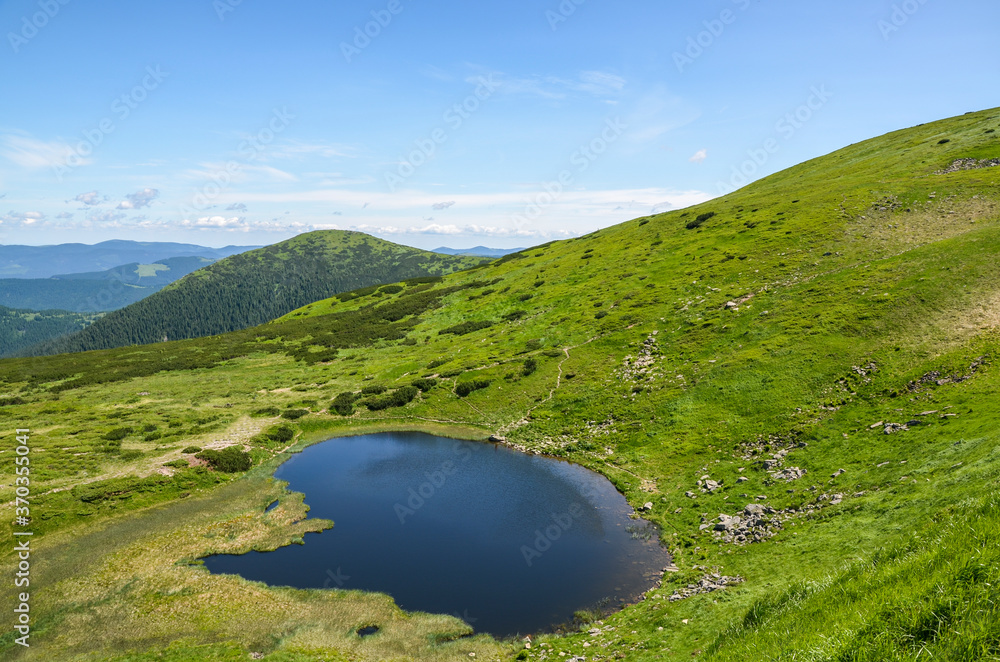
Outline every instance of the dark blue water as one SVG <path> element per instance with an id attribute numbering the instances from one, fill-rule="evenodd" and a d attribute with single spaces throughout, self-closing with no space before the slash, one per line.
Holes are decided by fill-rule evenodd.
<path id="1" fill-rule="evenodd" d="M 310 447 L 281 465 L 274 476 L 289 483 L 289 489 L 304 493 L 311 516 L 334 520 L 334 529 L 305 536 L 305 545 L 293 545 L 271 552 L 207 557 L 204 564 L 213 572 L 234 574 L 275 585 L 305 588 L 356 589 L 388 593 L 404 610 L 456 614 L 478 631 L 504 636 L 537 632 L 571 620 L 576 609 L 614 607 L 648 590 L 669 560 L 652 525 L 628 517 L 633 510 L 607 479 L 582 467 L 553 459 L 527 455 L 493 444 L 459 441 L 418 433 L 386 433 L 330 440 Z"/>

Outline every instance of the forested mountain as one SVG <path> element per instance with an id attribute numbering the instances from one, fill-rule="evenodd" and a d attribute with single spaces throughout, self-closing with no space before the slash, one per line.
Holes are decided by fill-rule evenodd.
<path id="1" fill-rule="evenodd" d="M 48 310 L 44 311 L 18 310 L 0 306 L 0 357 L 7 356 L 32 345 L 80 330 L 92 322 L 98 316 L 75 313 L 62 310 Z"/>
<path id="2" fill-rule="evenodd" d="M 60 274 L 102 271 L 132 263 L 148 264 L 168 258 L 186 256 L 200 256 L 216 260 L 257 248 L 253 246 L 229 246 L 218 248 L 168 242 L 141 242 L 126 240 L 111 240 L 92 245 L 75 243 L 41 246 L 11 245 L 0 245 L 0 278 L 47 278 Z"/>
<path id="3" fill-rule="evenodd" d="M 33 348 L 31 354 L 46 354 L 102 349 L 213 335 L 261 324 L 306 304 L 339 293 L 374 285 L 425 276 L 442 275 L 480 264 L 480 258 L 441 255 L 387 242 L 361 233 L 331 230 L 308 233 L 278 244 L 227 258 L 189 275 L 146 299 L 114 312 L 78 334 Z"/>
<path id="4" fill-rule="evenodd" d="M 150 264 L 131 263 L 102 271 L 57 275 L 46 278 L 9 278 L 0 280 L 0 305 L 14 308 L 40 311 L 58 309 L 90 314 L 100 311 L 115 310 L 141 300 L 191 272 L 213 263 L 216 259 L 197 256 L 183 256 L 158 260 Z"/>

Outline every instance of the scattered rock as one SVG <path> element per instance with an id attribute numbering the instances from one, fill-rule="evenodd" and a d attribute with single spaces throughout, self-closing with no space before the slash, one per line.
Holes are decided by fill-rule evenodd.
<path id="1" fill-rule="evenodd" d="M 789 482 L 800 479 L 802 477 L 807 473 L 806 470 L 796 467 L 789 467 L 770 474 L 774 479 Z"/>
<path id="2" fill-rule="evenodd" d="M 896 433 L 897 432 L 906 431 L 910 430 L 906 424 L 887 423 L 884 429 L 884 433 L 887 435 Z"/>
<path id="3" fill-rule="evenodd" d="M 489 436 L 489 442 L 496 443 L 502 443 L 506 442 L 506 438 L 499 435 L 494 434 Z"/>
<path id="4" fill-rule="evenodd" d="M 648 512 L 652 510 L 653 506 L 653 502 L 646 502 L 640 507 L 640 511 L 644 512 Z"/>
<path id="5" fill-rule="evenodd" d="M 737 483 L 741 484 L 749 481 L 749 478 L 745 476 L 742 476 L 737 479 Z"/>
<path id="6" fill-rule="evenodd" d="M 984 168 L 1000 166 L 1000 158 L 978 160 L 973 158 L 965 158 L 956 160 L 944 169 L 934 173 L 940 175 L 966 170 L 980 169 Z"/>
<path id="7" fill-rule="evenodd" d="M 833 478 L 836 478 L 845 473 L 846 473 L 846 470 L 842 469 L 840 469 L 830 476 Z"/>
<path id="8" fill-rule="evenodd" d="M 694 492 L 688 491 L 686 493 L 685 491 L 685 496 L 689 498 L 693 498 L 696 496 Z"/>
<path id="9" fill-rule="evenodd" d="M 688 584 L 685 588 L 675 591 L 668 599 L 669 602 L 675 602 L 698 595 L 722 590 L 728 587 L 742 583 L 746 580 L 739 576 L 732 577 L 719 575 L 718 573 L 707 575 L 694 584 Z M 686 624 L 688 623 L 687 619 L 681 621 Z"/>

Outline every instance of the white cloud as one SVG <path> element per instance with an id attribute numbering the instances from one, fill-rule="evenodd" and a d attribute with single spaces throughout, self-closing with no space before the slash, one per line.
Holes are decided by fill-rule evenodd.
<path id="1" fill-rule="evenodd" d="M 689 160 L 690 162 L 698 164 L 702 163 L 706 160 L 708 156 L 707 149 L 701 149 L 694 154 Z"/>
<path id="2" fill-rule="evenodd" d="M 241 203 L 234 203 L 226 207 L 226 211 L 231 211 L 246 212 L 248 208 L 245 204 Z"/>
<path id="3" fill-rule="evenodd" d="M 11 211 L 0 218 L 0 225 L 12 225 L 22 227 L 30 227 L 38 224 L 44 221 L 46 217 L 44 213 L 36 211 L 20 212 Z"/>
<path id="4" fill-rule="evenodd" d="M 23 135 L 11 134 L 0 137 L 3 146 L 0 150 L 0 155 L 23 168 L 31 170 L 37 169 L 65 167 L 72 157 L 74 166 L 90 164 L 92 160 L 77 155 L 72 146 L 67 143 L 60 141 L 43 142 Z"/>
<path id="5" fill-rule="evenodd" d="M 436 203 L 432 205 L 432 209 L 437 210 L 444 210 L 448 209 L 456 204 L 455 201 L 448 201 L 446 202 Z"/>
<path id="6" fill-rule="evenodd" d="M 116 208 L 120 210 L 126 210 L 141 209 L 149 206 L 155 199 L 159 197 L 159 190 L 150 188 L 145 188 L 135 193 L 127 195 L 125 200 L 120 203 Z"/>
<path id="7" fill-rule="evenodd" d="M 73 199 L 73 201 L 81 203 L 86 206 L 97 206 L 108 200 L 107 197 L 102 197 L 97 190 L 80 194 Z"/>

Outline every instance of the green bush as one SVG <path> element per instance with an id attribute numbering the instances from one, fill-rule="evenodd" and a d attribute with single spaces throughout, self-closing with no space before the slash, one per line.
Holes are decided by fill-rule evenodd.
<path id="1" fill-rule="evenodd" d="M 534 358 L 529 358 L 524 361 L 523 371 L 522 369 L 522 375 L 526 377 L 532 374 L 536 371 L 537 367 L 537 360 Z"/>
<path id="2" fill-rule="evenodd" d="M 216 470 L 225 473 L 234 473 L 249 470 L 253 464 L 250 455 L 240 448 L 236 446 L 230 446 L 221 451 L 207 450 L 197 454 L 196 457 L 206 461 Z"/>
<path id="3" fill-rule="evenodd" d="M 477 390 L 480 390 L 486 388 L 491 384 L 490 380 L 483 379 L 471 380 L 473 381 L 459 383 L 456 387 L 456 394 L 460 397 L 465 397 Z"/>
<path id="4" fill-rule="evenodd" d="M 277 407 L 271 406 L 270 407 L 266 407 L 255 410 L 251 414 L 252 417 L 272 417 L 280 415 L 280 411 Z"/>
<path id="5" fill-rule="evenodd" d="M 715 216 L 717 214 L 714 212 L 707 212 L 701 214 L 691 221 L 686 224 L 686 229 L 695 229 L 701 226 L 705 222 Z"/>
<path id="6" fill-rule="evenodd" d="M 386 294 L 396 294 L 403 291 L 404 287 L 399 285 L 386 285 L 388 286 L 383 286 L 380 290 L 381 293 Z"/>
<path id="7" fill-rule="evenodd" d="M 382 396 L 372 397 L 367 399 L 362 402 L 370 411 L 377 411 L 393 407 L 400 407 L 404 406 L 413 400 L 420 390 L 415 386 L 404 386 Z"/>
<path id="8" fill-rule="evenodd" d="M 380 395 L 384 393 L 388 390 L 386 386 L 382 385 L 370 385 L 362 388 L 361 393 L 363 396 L 370 395 Z"/>
<path id="9" fill-rule="evenodd" d="M 162 438 L 162 433 L 158 432 L 154 432 L 144 435 L 143 440 L 149 442 L 155 441 Z"/>
<path id="10" fill-rule="evenodd" d="M 182 450 L 182 454 L 195 454 L 201 452 L 202 448 L 195 446 L 188 446 Z"/>
<path id="11" fill-rule="evenodd" d="M 310 413 L 305 409 L 288 409 L 281 413 L 281 417 L 287 419 L 292 420 L 296 420 L 305 416 Z"/>
<path id="12" fill-rule="evenodd" d="M 129 449 L 120 452 L 119 457 L 122 460 L 128 461 L 138 459 L 144 455 L 142 451 L 134 449 Z"/>
<path id="13" fill-rule="evenodd" d="M 526 316 L 527 312 L 523 310 L 516 310 L 511 312 L 504 315 L 503 318 L 506 321 L 511 322 L 519 320 Z"/>
<path id="14" fill-rule="evenodd" d="M 109 441 L 120 441 L 132 434 L 133 430 L 131 427 L 119 427 L 107 432 L 102 438 Z"/>
<path id="15" fill-rule="evenodd" d="M 427 369 L 433 369 L 445 364 L 448 363 L 449 359 L 445 359 L 437 359 L 433 361 L 427 365 Z"/>
<path id="16" fill-rule="evenodd" d="M 460 335 L 464 335 L 490 327 L 494 324 L 492 321 L 481 320 L 477 321 L 468 321 L 440 330 L 439 335 L 449 334 Z"/>
<path id="17" fill-rule="evenodd" d="M 164 463 L 163 466 L 175 468 L 187 468 L 190 466 L 188 461 L 183 459 L 176 460 Z"/>
<path id="18" fill-rule="evenodd" d="M 351 416 L 354 412 L 354 403 L 359 398 L 358 394 L 351 392 L 344 392 L 335 397 L 330 406 L 330 410 L 342 416 Z"/>
<path id="19" fill-rule="evenodd" d="M 419 378 L 411 382 L 412 386 L 416 387 L 421 391 L 427 391 L 433 388 L 437 385 L 437 380 L 432 378 Z"/>

